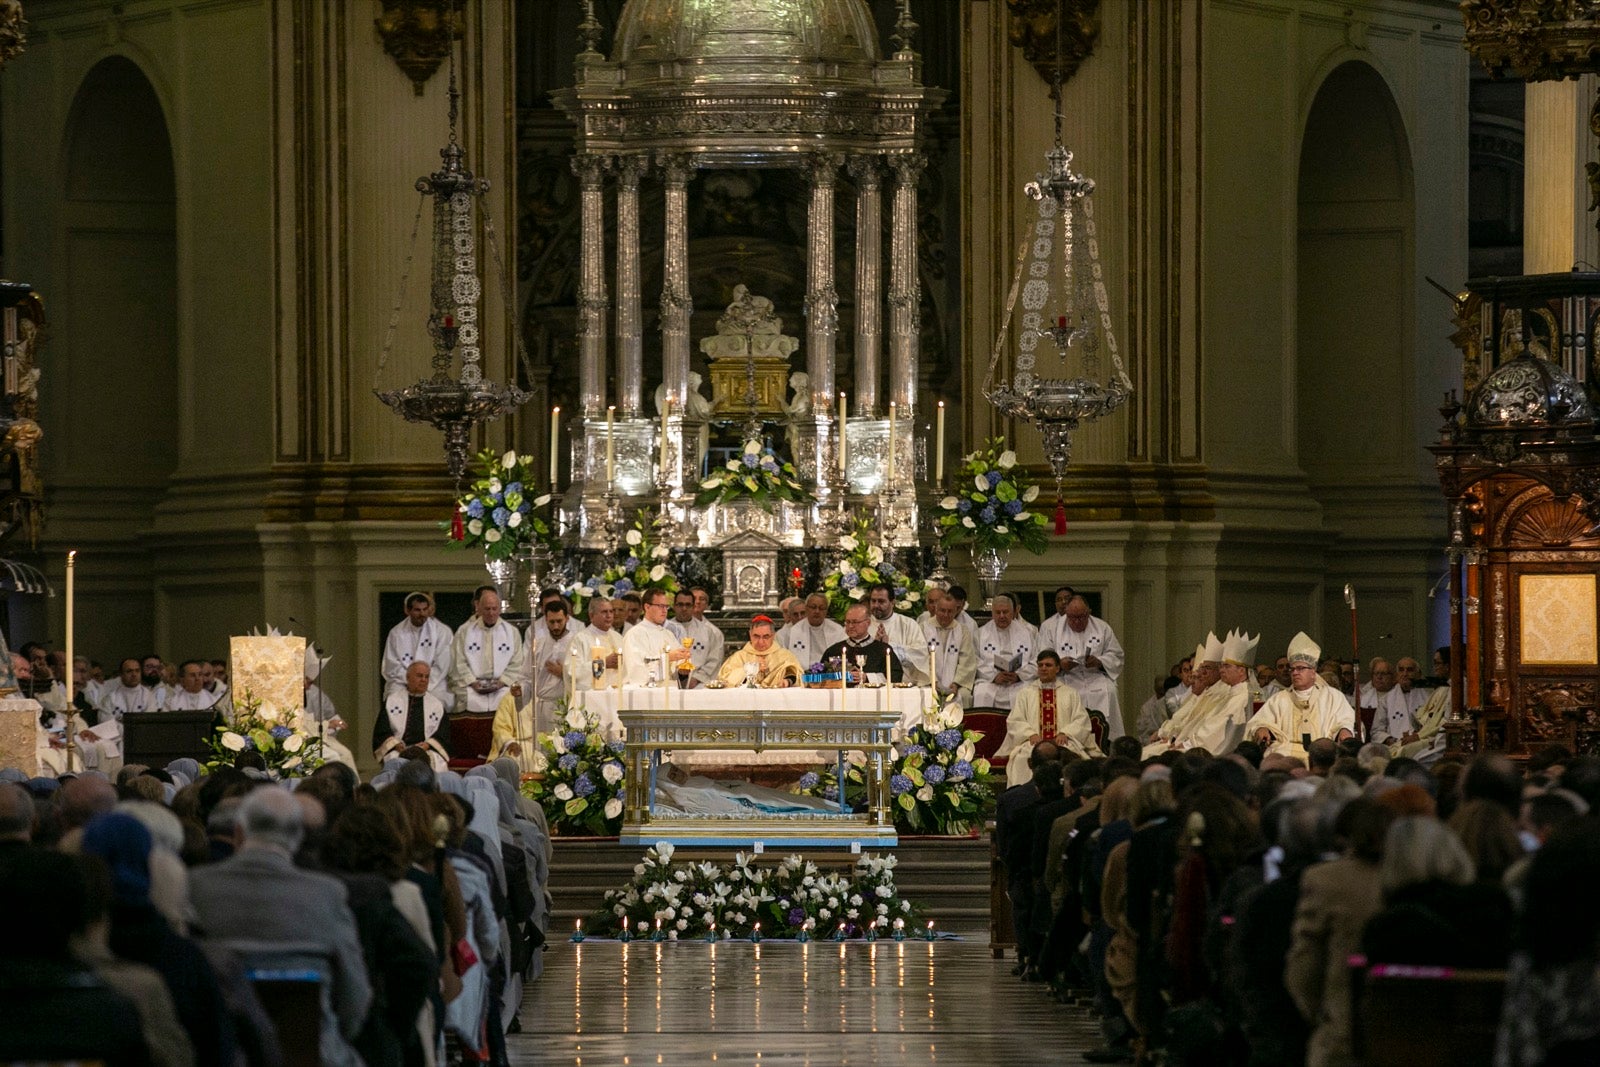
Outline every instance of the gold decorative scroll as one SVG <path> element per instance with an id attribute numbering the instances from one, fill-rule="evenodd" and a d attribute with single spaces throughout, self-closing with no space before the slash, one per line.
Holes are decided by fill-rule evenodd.
<path id="1" fill-rule="evenodd" d="M 1518 617 L 1520 636 L 1520 660 L 1523 665 L 1595 665 L 1600 662 L 1600 637 L 1597 633 L 1597 577 L 1592 574 L 1524 574 L 1519 576 Z"/>
<path id="2" fill-rule="evenodd" d="M 304 689 L 306 638 L 293 636 L 235 636 L 230 638 L 230 676 L 235 707 L 247 700 L 260 701 L 262 718 L 293 723 L 304 706 Z"/>
<path id="3" fill-rule="evenodd" d="M 462 0 L 382 0 L 382 12 L 373 22 L 385 50 L 413 83 L 415 95 L 422 95 L 425 85 L 447 57 L 454 42 L 462 37 Z"/>
<path id="4" fill-rule="evenodd" d="M 1072 78 L 1081 64 L 1092 54 L 1098 38 L 1100 0 L 1006 0 L 1011 16 L 1008 35 L 1012 44 L 1022 49 L 1025 57 L 1049 85 L 1055 86 L 1058 67 L 1060 83 L 1064 84 Z"/>

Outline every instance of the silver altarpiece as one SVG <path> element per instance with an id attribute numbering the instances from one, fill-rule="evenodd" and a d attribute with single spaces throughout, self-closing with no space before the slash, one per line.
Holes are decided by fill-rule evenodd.
<path id="1" fill-rule="evenodd" d="M 923 86 L 908 2 L 902 4 L 894 52 L 882 58 L 872 18 L 863 0 L 807 0 L 791 4 L 745 0 L 629 0 L 616 24 L 611 57 L 597 50 L 603 26 L 586 18 L 573 86 L 554 99 L 578 124 L 574 169 L 581 193 L 577 335 L 579 407 L 571 426 L 572 474 L 563 513 L 580 549 L 610 549 L 634 512 L 656 510 L 668 544 L 725 550 L 725 607 L 771 605 L 779 591 L 774 554 L 786 546 L 832 547 L 858 514 L 876 514 L 886 548 L 920 544 L 916 461 L 926 448 L 916 438 L 919 314 L 917 191 L 927 119 L 945 94 Z M 739 286 L 714 336 L 691 337 L 688 206 L 691 183 L 707 168 L 781 168 L 802 174 L 808 193 L 803 337 L 788 336 L 763 295 Z M 809 506 L 706 508 L 695 504 L 711 424 L 758 433 L 789 454 L 816 501 Z M 851 211 L 856 231 L 854 337 L 839 339 L 835 214 Z M 644 195 L 660 195 L 665 203 L 661 292 L 642 292 L 640 204 Z M 643 338 L 659 314 L 663 369 L 658 383 L 644 381 Z M 855 387 L 842 428 L 836 374 L 842 346 L 853 361 Z M 608 197 L 615 201 L 615 258 L 608 263 L 605 224 Z M 897 464 L 887 480 L 889 404 L 894 403 Z M 691 367 L 697 349 L 707 360 L 709 396 Z M 835 193 L 846 174 L 856 203 L 841 206 Z M 606 479 L 608 412 L 615 474 Z M 837 454 L 843 430 L 847 464 Z"/>

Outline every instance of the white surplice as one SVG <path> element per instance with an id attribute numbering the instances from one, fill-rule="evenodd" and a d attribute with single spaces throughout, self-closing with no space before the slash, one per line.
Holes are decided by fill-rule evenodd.
<path id="1" fill-rule="evenodd" d="M 429 691 L 443 702 L 448 712 L 454 705 L 454 696 L 451 690 L 451 679 L 453 635 L 449 628 L 434 618 L 426 618 L 421 626 L 415 626 L 408 617 L 392 628 L 386 639 L 382 663 L 382 672 L 386 688 L 404 690 L 406 685 L 406 672 L 413 661 L 422 660 L 430 665 Z"/>
<path id="2" fill-rule="evenodd" d="M 906 673 L 906 679 L 917 685 L 929 685 L 929 653 L 923 628 L 908 616 L 895 613 L 890 615 L 888 619 L 880 619 L 875 616 L 869 617 L 869 635 L 888 643 L 899 658 Z"/>
<path id="3" fill-rule="evenodd" d="M 457 630 L 452 647 L 451 687 L 456 697 L 455 710 L 477 713 L 493 713 L 505 691 L 523 677 L 525 653 L 521 637 L 513 625 L 501 618 L 492 629 L 485 628 L 479 618 L 473 616 Z M 480 693 L 470 687 L 475 680 L 491 678 L 499 682 L 500 687 L 489 693 Z"/>
<path id="4" fill-rule="evenodd" d="M 974 705 L 973 692 L 976 683 L 977 655 L 973 636 L 958 622 L 953 622 L 949 628 L 940 628 L 935 619 L 922 626 L 938 675 L 935 683 L 942 692 L 950 692 L 953 686 L 963 709 Z"/>
<path id="5" fill-rule="evenodd" d="M 979 629 L 977 644 L 977 679 L 974 692 L 974 706 L 1009 709 L 1017 692 L 1037 677 L 1033 631 L 1015 620 L 1003 629 L 992 620 Z M 1002 668 L 1015 670 L 1019 677 L 1017 682 L 1001 684 L 994 679 Z"/>
<path id="6" fill-rule="evenodd" d="M 798 622 L 787 627 L 779 643 L 794 655 L 804 669 L 808 670 L 812 665 L 820 660 L 824 651 L 846 638 L 844 627 L 831 619 L 825 618 L 820 626 L 812 626 L 808 619 L 803 618 Z"/>
<path id="7" fill-rule="evenodd" d="M 1124 666 L 1124 652 L 1112 628 L 1100 618 L 1090 616 L 1082 632 L 1074 631 L 1069 625 L 1058 636 L 1058 645 L 1055 649 L 1064 666 L 1069 659 L 1074 663 L 1072 669 L 1063 671 L 1062 679 L 1077 690 L 1087 708 L 1100 711 L 1108 720 L 1108 741 L 1121 737 L 1125 733 L 1117 687 L 1117 683 Z M 1097 657 L 1101 664 L 1098 669 L 1089 668 L 1081 662 L 1089 655 Z"/>

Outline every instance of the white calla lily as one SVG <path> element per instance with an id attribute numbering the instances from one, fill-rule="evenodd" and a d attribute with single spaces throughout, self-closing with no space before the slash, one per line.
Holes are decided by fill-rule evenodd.
<path id="1" fill-rule="evenodd" d="M 231 751 L 242 751 L 246 746 L 246 740 L 243 736 L 231 731 L 222 733 L 221 742 L 223 746 Z"/>
<path id="2" fill-rule="evenodd" d="M 983 474 L 979 474 L 974 477 L 974 485 L 980 492 L 987 493 L 989 489 L 988 478 Z"/>
<path id="3" fill-rule="evenodd" d="M 1012 468 L 1017 463 L 1017 456 L 1014 450 L 1006 450 L 997 458 L 997 467 L 1002 470 L 1006 470 Z"/>
<path id="4" fill-rule="evenodd" d="M 961 519 L 962 524 L 965 528 L 972 529 L 976 528 L 976 524 L 970 515 L 968 516 L 963 516 L 962 521 Z"/>
<path id="5" fill-rule="evenodd" d="M 491 528 L 486 531 L 484 535 L 485 542 L 493 544 L 501 540 L 502 536 L 499 530 Z"/>
<path id="6" fill-rule="evenodd" d="M 624 540 L 630 546 L 636 546 L 642 543 L 643 537 L 642 532 L 637 529 L 631 529 L 627 531 Z"/>
<path id="7" fill-rule="evenodd" d="M 501 464 L 503 468 L 508 471 L 514 469 L 517 463 L 517 453 L 514 451 L 506 451 L 501 458 Z"/>
<path id="8" fill-rule="evenodd" d="M 959 504 L 958 498 L 951 496 L 947 496 L 940 501 L 940 507 L 945 510 L 956 510 Z"/>
<path id="9" fill-rule="evenodd" d="M 303 735 L 297 734 L 293 734 L 284 740 L 282 747 L 287 752 L 292 753 L 299 752 L 304 745 L 305 739 Z"/>
<path id="10" fill-rule="evenodd" d="M 614 819 L 620 816 L 623 810 L 623 802 L 621 798 L 614 797 L 607 801 L 604 807 L 603 812 L 606 819 Z"/>
<path id="11" fill-rule="evenodd" d="M 659 582 L 666 577 L 667 569 L 664 564 L 657 564 L 650 569 L 650 580 Z"/>
<path id="12" fill-rule="evenodd" d="M 573 790 L 565 782 L 554 786 L 553 794 L 557 800 L 565 801 L 573 799 Z"/>
<path id="13" fill-rule="evenodd" d="M 521 526 L 523 522 L 523 516 L 521 512 L 512 512 L 507 521 L 508 528 L 515 529 Z"/>
<path id="14" fill-rule="evenodd" d="M 1023 502 L 1031 502 L 1037 499 L 1040 493 L 1040 487 L 1036 485 L 1032 485 L 1027 488 L 1022 495 Z"/>

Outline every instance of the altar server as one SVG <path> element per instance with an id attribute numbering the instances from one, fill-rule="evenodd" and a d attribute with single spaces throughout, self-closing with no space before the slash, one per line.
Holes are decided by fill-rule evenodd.
<path id="1" fill-rule="evenodd" d="M 157 695 L 153 689 L 142 684 L 140 660 L 131 657 L 121 660 L 118 678 L 101 687 L 98 707 L 103 717 L 112 717 L 120 719 L 127 714 L 135 714 L 159 710 Z"/>
<path id="2" fill-rule="evenodd" d="M 1291 684 L 1289 688 L 1273 694 L 1246 725 L 1246 736 L 1268 747 L 1269 754 L 1282 755 L 1302 761 L 1306 759 L 1305 741 L 1328 738 L 1337 742 L 1354 733 L 1354 709 L 1340 691 L 1327 685 L 1316 672 L 1321 648 L 1302 631 L 1290 641 L 1287 654 Z"/>
<path id="3" fill-rule="evenodd" d="M 403 691 L 406 684 L 406 672 L 413 661 L 420 660 L 429 663 L 432 692 L 448 710 L 453 709 L 455 697 L 450 690 L 453 635 L 448 627 L 434 617 L 434 600 L 424 592 L 412 592 L 405 599 L 406 618 L 394 626 L 387 636 L 382 663 L 382 673 L 388 690 Z"/>
<path id="4" fill-rule="evenodd" d="M 409 748 L 422 747 L 435 771 L 442 772 L 448 768 L 450 721 L 443 704 L 430 690 L 429 665 L 421 660 L 414 660 L 407 671 L 405 690 L 388 692 L 384 700 L 383 713 L 375 719 L 372 741 L 374 756 L 378 763 Z"/>
<path id="5" fill-rule="evenodd" d="M 752 620 L 747 644 L 728 658 L 720 667 L 718 678 L 725 686 L 742 686 L 750 682 L 761 688 L 787 688 L 800 686 L 803 672 L 802 666 L 791 652 L 776 644 L 773 621 L 765 615 L 757 615 Z"/>
<path id="6" fill-rule="evenodd" d="M 454 709 L 458 712 L 488 713 L 494 711 L 504 693 L 524 676 L 526 655 L 521 636 L 513 626 L 501 618 L 502 604 L 495 586 L 478 587 L 474 595 L 474 615 L 457 630 L 452 645 L 452 689 L 455 695 Z"/>
<path id="7" fill-rule="evenodd" d="M 780 639 L 783 644 L 805 668 L 824 659 L 826 650 L 846 638 L 846 630 L 828 616 L 829 598 L 822 593 L 813 593 L 804 601 L 804 615 L 798 622 L 785 627 Z"/>
<path id="8" fill-rule="evenodd" d="M 724 659 L 725 640 L 718 627 L 696 614 L 697 597 L 692 591 L 680 590 L 674 598 L 674 623 L 683 640 L 688 640 L 694 669 L 691 676 L 690 687 L 700 687 L 717 679 L 717 673 Z"/>
<path id="9" fill-rule="evenodd" d="M 1085 758 L 1096 758 L 1102 755 L 1094 738 L 1091 720 L 1077 692 L 1059 678 L 1060 659 L 1054 651 L 1046 649 L 1037 654 L 1033 679 L 1019 687 L 1007 717 L 1006 737 L 996 754 L 1007 758 L 1007 787 L 1028 783 L 1033 778 L 1029 762 L 1034 746 L 1042 740 L 1048 740 Z"/>
<path id="10" fill-rule="evenodd" d="M 666 591 L 651 588 L 642 594 L 642 617 L 624 636 L 622 654 L 623 686 L 641 686 L 673 681 L 663 676 L 664 666 L 669 672 L 676 663 L 691 658 L 691 649 L 683 647 L 679 637 L 665 627 L 668 610 Z"/>
<path id="11" fill-rule="evenodd" d="M 621 654 L 623 635 L 615 626 L 616 608 L 614 602 L 602 597 L 596 597 L 590 603 L 588 609 L 589 624 L 579 630 L 575 640 L 582 649 L 581 655 L 573 653 L 574 660 L 578 662 L 578 671 L 574 681 L 576 688 L 582 690 L 616 688 L 621 684 Z M 601 662 L 602 671 L 597 680 L 591 663 L 597 659 Z"/>
<path id="12" fill-rule="evenodd" d="M 1017 620 L 1015 603 L 1008 595 L 998 595 L 993 600 L 991 620 L 979 628 L 977 646 L 977 681 L 974 694 L 974 706 L 1009 709 L 1016 693 L 1037 676 L 1033 632 Z"/>
<path id="13" fill-rule="evenodd" d="M 869 587 L 868 605 L 872 618 L 869 622 L 869 630 L 875 638 L 891 646 L 907 673 L 907 680 L 918 685 L 929 685 L 929 654 L 926 636 L 922 629 L 911 617 L 895 613 L 892 588 L 886 584 L 876 583 Z"/>
<path id="14" fill-rule="evenodd" d="M 530 650 L 527 658 L 530 684 L 524 687 L 524 695 L 531 692 L 534 706 L 534 725 L 538 734 L 547 734 L 553 729 L 559 704 L 565 695 L 570 673 L 575 682 L 579 666 L 585 672 L 589 670 L 586 651 L 570 621 L 563 602 L 551 601 L 543 610 L 544 635 L 530 638 Z M 505 702 L 503 695 L 496 709 L 497 717 Z M 581 665 L 572 661 L 581 656 Z"/>
<path id="15" fill-rule="evenodd" d="M 932 620 L 922 627 L 930 655 L 930 670 L 936 670 L 938 676 L 932 681 L 940 695 L 954 694 L 963 708 L 973 707 L 973 690 L 976 683 L 977 655 L 974 637 L 959 621 L 959 601 L 947 595 L 939 599 L 934 607 Z"/>
<path id="16" fill-rule="evenodd" d="M 1116 684 L 1124 666 L 1124 652 L 1112 628 L 1102 620 L 1091 615 L 1087 604 L 1081 596 L 1073 596 L 1067 606 L 1065 627 L 1052 636 L 1061 643 L 1055 650 L 1061 658 L 1062 678 L 1077 691 L 1087 708 L 1100 711 L 1108 720 L 1108 740 L 1114 740 L 1125 733 Z"/>

